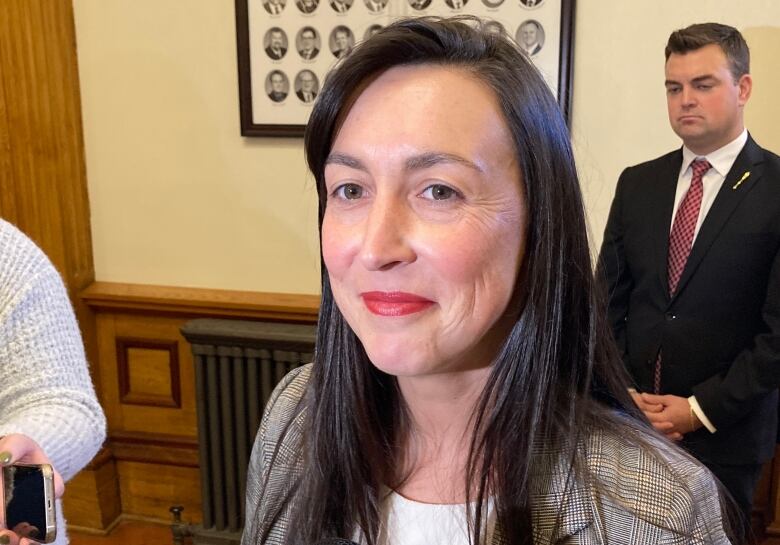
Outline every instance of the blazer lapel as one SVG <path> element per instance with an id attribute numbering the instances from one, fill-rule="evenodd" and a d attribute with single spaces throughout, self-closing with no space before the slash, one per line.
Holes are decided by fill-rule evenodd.
<path id="1" fill-rule="evenodd" d="M 666 163 L 661 165 L 653 182 L 654 186 L 650 194 L 649 202 L 646 203 L 648 214 L 648 227 L 654 239 L 654 245 L 655 261 L 658 267 L 658 276 L 662 291 L 668 298 L 668 270 L 667 266 L 669 242 L 669 234 L 671 226 L 677 183 L 682 162 L 682 149 L 668 156 Z"/>
<path id="2" fill-rule="evenodd" d="M 761 149 L 749 135 L 746 143 L 726 177 L 705 219 L 695 240 L 679 282 L 677 290 L 672 299 L 673 301 L 681 292 L 696 270 L 709 249 L 737 207 L 756 184 L 761 176 L 761 169 L 760 164 L 763 160 L 763 154 Z M 751 173 L 747 178 L 743 178 L 747 172 Z"/>

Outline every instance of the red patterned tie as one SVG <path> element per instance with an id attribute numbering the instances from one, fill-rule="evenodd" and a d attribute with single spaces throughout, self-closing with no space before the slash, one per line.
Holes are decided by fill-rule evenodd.
<path id="1" fill-rule="evenodd" d="M 669 239 L 668 262 L 668 286 L 670 296 L 674 294 L 691 250 L 695 229 L 699 215 L 703 192 L 703 175 L 712 167 L 706 159 L 696 159 L 691 163 L 692 173 L 691 184 L 677 211 Z M 654 389 L 656 394 L 660 393 L 661 371 L 661 353 L 659 352 L 656 361 L 654 377 Z"/>
<path id="2" fill-rule="evenodd" d="M 690 188 L 680 204 L 675 217 L 669 240 L 668 263 L 668 283 L 670 296 L 674 294 L 691 249 L 695 230 L 699 214 L 703 192 L 703 185 L 702 181 L 703 175 L 712 167 L 706 159 L 695 159 L 692 164 L 692 176 Z"/>

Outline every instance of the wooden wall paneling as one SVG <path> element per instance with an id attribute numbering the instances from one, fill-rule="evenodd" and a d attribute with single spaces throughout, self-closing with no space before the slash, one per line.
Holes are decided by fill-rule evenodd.
<path id="1" fill-rule="evenodd" d="M 143 432 L 193 438 L 197 438 L 196 410 L 194 388 L 194 373 L 191 349 L 178 331 L 186 319 L 174 317 L 149 316 L 137 313 L 130 314 L 98 313 L 100 377 L 101 395 L 108 422 L 109 439 L 117 432 Z M 155 366 L 164 376 L 154 377 L 155 369 L 145 369 L 138 364 L 144 362 L 121 363 L 118 355 L 117 338 L 124 347 L 129 340 L 137 346 L 165 347 L 165 353 L 176 350 L 178 372 L 172 372 L 169 365 Z M 129 366 L 138 374 L 134 380 L 150 380 L 161 384 L 173 380 L 168 398 L 174 403 L 164 404 L 165 395 L 154 397 L 151 391 L 158 386 L 142 387 L 148 392 L 145 400 L 142 393 L 122 402 L 123 381 L 120 370 Z"/>
<path id="2" fill-rule="evenodd" d="M 178 349 L 177 340 L 142 339 L 122 337 L 117 337 L 115 342 L 118 371 L 120 402 L 124 405 L 132 404 L 176 408 L 181 408 L 181 392 Z"/>
<path id="3" fill-rule="evenodd" d="M 170 521 L 169 507 L 177 503 L 185 506 L 184 518 L 191 522 L 201 522 L 200 487 L 194 369 L 191 348 L 179 331 L 184 323 L 195 318 L 214 317 L 267 320 L 297 323 L 316 323 L 319 296 L 310 295 L 275 294 L 120 284 L 96 282 L 81 292 L 82 300 L 96 313 L 100 372 L 99 388 L 108 420 L 110 450 L 114 460 L 121 498 L 122 517 L 138 517 Z M 178 396 L 175 391 L 176 375 L 173 362 L 178 359 Z"/>
<path id="4" fill-rule="evenodd" d="M 148 432 L 172 436 L 197 437 L 197 425 L 196 404 L 194 388 L 194 366 L 190 347 L 180 333 L 180 329 L 186 319 L 177 317 L 126 315 L 117 314 L 114 320 L 114 342 L 112 347 L 117 368 L 111 372 L 117 377 L 112 386 L 118 393 L 117 399 L 121 413 L 121 427 L 115 431 Z M 152 399 L 147 393 L 147 401 L 143 402 L 137 397 L 129 402 L 123 402 L 121 397 L 122 383 L 120 377 L 121 363 L 116 353 L 117 340 L 127 339 L 137 347 L 146 346 L 166 347 L 168 351 L 175 351 L 177 355 L 178 384 L 172 386 L 169 396 L 174 396 L 173 388 L 178 391 L 179 402 L 173 406 L 160 406 L 160 398 Z M 134 365 L 132 359 L 127 363 L 142 378 L 164 382 L 171 379 L 170 363 L 156 369 L 140 369 L 137 361 Z M 165 376 L 158 380 L 149 377 L 156 372 L 162 372 Z"/>
<path id="5" fill-rule="evenodd" d="M 18 221 L 16 213 L 16 203 L 12 172 L 11 151 L 11 132 L 8 108 L 5 96 L 5 79 L 2 75 L 4 65 L 1 54 L 4 34 L 0 34 L 0 217 L 16 224 Z M 5 14 L 0 10 L 0 33 L 2 33 L 8 21 L 3 21 Z"/>
<path id="6" fill-rule="evenodd" d="M 115 316 L 111 314 L 97 313 L 96 318 L 96 327 L 98 334 L 97 342 L 98 348 L 98 364 L 99 368 L 98 375 L 100 379 L 96 384 L 107 421 L 107 426 L 109 435 L 114 429 L 122 429 L 122 416 L 118 390 L 115 386 L 118 382 L 115 342 Z"/>
<path id="7" fill-rule="evenodd" d="M 167 435 L 147 432 L 113 432 L 111 440 L 111 450 L 115 459 L 125 461 L 130 461 L 164 465 L 199 468 L 198 448 L 198 440 L 194 437 L 171 436 Z"/>
<path id="8" fill-rule="evenodd" d="M 201 509 L 199 468 L 183 467 L 128 461 L 117 461 L 123 513 L 136 516 L 141 516 L 165 522 L 171 522 L 170 506 L 177 504 L 184 506 L 183 520 L 194 523 L 201 522 Z"/>
<path id="9" fill-rule="evenodd" d="M 141 517 L 168 522 L 172 519 L 168 509 L 175 504 L 185 505 L 187 521 L 200 521 L 200 484 L 193 366 L 191 350 L 179 331 L 187 317 L 155 315 L 154 311 L 143 313 L 137 310 L 129 313 L 98 312 L 97 317 L 101 373 L 101 387 L 109 428 L 109 445 L 115 462 L 123 516 Z"/>

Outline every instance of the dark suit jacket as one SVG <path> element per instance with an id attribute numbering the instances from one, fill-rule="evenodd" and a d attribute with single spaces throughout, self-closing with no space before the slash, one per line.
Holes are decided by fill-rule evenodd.
<path id="1" fill-rule="evenodd" d="M 279 48 L 279 50 L 280 54 L 278 56 L 274 51 L 274 50 L 269 47 L 265 47 L 265 54 L 277 61 L 283 57 L 286 52 L 287 54 L 287 48 L 285 47 Z"/>
<path id="2" fill-rule="evenodd" d="M 318 6 L 318 1 L 317 3 L 313 3 L 309 6 L 305 5 L 302 1 L 298 0 L 297 2 L 296 0 L 296 5 L 301 12 L 306 14 L 314 12 Z"/>
<path id="3" fill-rule="evenodd" d="M 717 430 L 714 434 L 703 428 L 686 436 L 683 443 L 703 461 L 727 464 L 759 463 L 772 458 L 777 430 L 777 391 L 780 375 L 780 158 L 758 146 L 750 136 L 723 184 L 698 233 L 674 296 L 668 294 L 667 267 L 668 241 L 677 182 L 682 162 L 681 150 L 625 170 L 620 177 L 610 213 L 600 257 L 600 272 L 607 283 L 610 321 L 625 362 L 640 391 L 652 391 L 654 361 L 662 346 L 663 360 L 661 393 L 695 397 Z M 747 171 L 751 173 L 735 189 Z"/>
<path id="4" fill-rule="evenodd" d="M 308 56 L 304 51 L 303 49 L 299 50 L 299 53 L 304 60 L 311 60 L 315 58 L 318 54 L 319 53 L 319 49 L 317 48 L 313 48 L 308 54 Z"/>
<path id="5" fill-rule="evenodd" d="M 296 91 L 296 94 L 300 100 L 305 102 L 303 90 L 298 90 L 300 91 Z M 313 102 L 316 97 L 317 93 L 312 91 L 311 93 L 312 95 L 312 101 L 309 102 Z"/>
<path id="6" fill-rule="evenodd" d="M 270 46 L 265 49 L 266 54 L 272 59 L 277 60 L 278 60 L 285 56 L 287 49 L 285 48 L 280 48 L 280 54 L 278 55 L 274 53 L 273 49 Z"/>

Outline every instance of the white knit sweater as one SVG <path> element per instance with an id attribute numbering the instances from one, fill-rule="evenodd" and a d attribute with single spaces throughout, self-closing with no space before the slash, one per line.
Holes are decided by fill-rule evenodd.
<path id="1" fill-rule="evenodd" d="M 27 435 L 39 444 L 66 481 L 72 477 L 93 458 L 105 438 L 105 418 L 96 398 L 88 370 L 79 329 L 63 283 L 57 271 L 39 248 L 14 226 L 0 219 L 0 436 L 15 433 Z M 68 544 L 64 524 L 58 504 L 58 545 Z"/>

